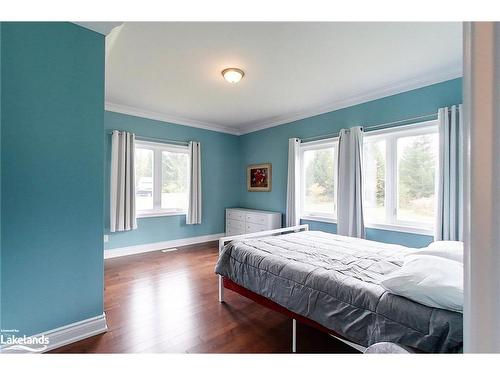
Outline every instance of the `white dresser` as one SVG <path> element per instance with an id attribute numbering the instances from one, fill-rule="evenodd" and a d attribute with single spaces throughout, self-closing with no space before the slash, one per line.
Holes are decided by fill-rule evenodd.
<path id="1" fill-rule="evenodd" d="M 262 231 L 281 228 L 281 213 L 277 212 L 255 210 L 240 208 L 228 208 L 226 211 L 226 236 L 230 236 Z"/>

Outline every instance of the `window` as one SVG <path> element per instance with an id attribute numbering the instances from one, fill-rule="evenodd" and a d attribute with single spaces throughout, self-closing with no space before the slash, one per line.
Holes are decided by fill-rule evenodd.
<path id="1" fill-rule="evenodd" d="M 173 214 L 182 214 L 187 212 L 188 202 L 188 148 L 185 146 L 181 146 L 141 141 L 136 141 L 135 152 L 135 168 L 136 208 L 138 216 L 157 216 Z"/>
<path id="2" fill-rule="evenodd" d="M 364 144 L 363 188 L 364 198 L 363 203 L 364 217 L 372 222 L 386 222 L 386 204 L 385 200 L 386 196 L 386 140 L 379 137 L 366 137 Z"/>
<path id="3" fill-rule="evenodd" d="M 153 203 L 153 171 L 154 151 L 150 149 L 140 148 L 136 146 L 135 155 L 135 171 L 136 187 L 135 185 L 136 193 L 136 207 L 137 211 L 151 210 L 154 208 Z"/>
<path id="4" fill-rule="evenodd" d="M 336 220 L 336 207 L 337 155 L 338 139 L 328 139 L 330 140 L 305 143 L 301 145 L 301 204 L 301 217 L 320 218 L 332 220 Z"/>
<path id="5" fill-rule="evenodd" d="M 437 125 L 436 121 L 431 121 L 398 130 L 384 130 L 373 134 L 367 133 L 364 138 L 364 164 L 363 168 L 364 200 L 364 214 L 367 225 L 381 225 L 414 229 L 429 233 L 433 229 L 435 214 L 435 197 L 439 142 Z"/>

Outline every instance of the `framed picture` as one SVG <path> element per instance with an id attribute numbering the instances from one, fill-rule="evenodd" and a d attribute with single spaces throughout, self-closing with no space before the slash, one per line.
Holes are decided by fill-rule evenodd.
<path id="1" fill-rule="evenodd" d="M 247 190 L 251 192 L 267 192 L 271 191 L 272 181 L 272 165 L 273 164 L 269 163 L 262 164 L 250 165 L 247 168 Z"/>

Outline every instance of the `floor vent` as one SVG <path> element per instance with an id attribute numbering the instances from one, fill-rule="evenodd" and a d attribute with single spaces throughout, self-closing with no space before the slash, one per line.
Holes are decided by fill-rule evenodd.
<path id="1" fill-rule="evenodd" d="M 178 248 L 168 248 L 170 249 L 164 249 L 160 251 L 164 253 L 165 253 L 178 250 Z"/>

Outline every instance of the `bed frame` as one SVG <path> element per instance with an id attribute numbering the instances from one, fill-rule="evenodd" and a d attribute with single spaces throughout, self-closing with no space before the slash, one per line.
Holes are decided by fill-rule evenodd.
<path id="1" fill-rule="evenodd" d="M 360 345 L 350 341 L 341 335 L 304 316 L 295 313 L 272 301 L 235 283 L 231 280 L 218 275 L 218 286 L 219 288 L 218 299 L 220 303 L 224 303 L 224 288 L 229 289 L 266 307 L 292 318 L 292 352 L 295 353 L 297 348 L 296 325 L 297 321 L 310 326 L 324 332 L 361 352 L 365 351 L 366 347 Z M 293 232 L 308 231 L 310 227 L 306 224 L 296 226 L 283 228 L 272 230 L 234 236 L 223 237 L 219 239 L 219 255 L 225 245 L 231 241 L 262 237 L 273 235 L 280 235 Z"/>

